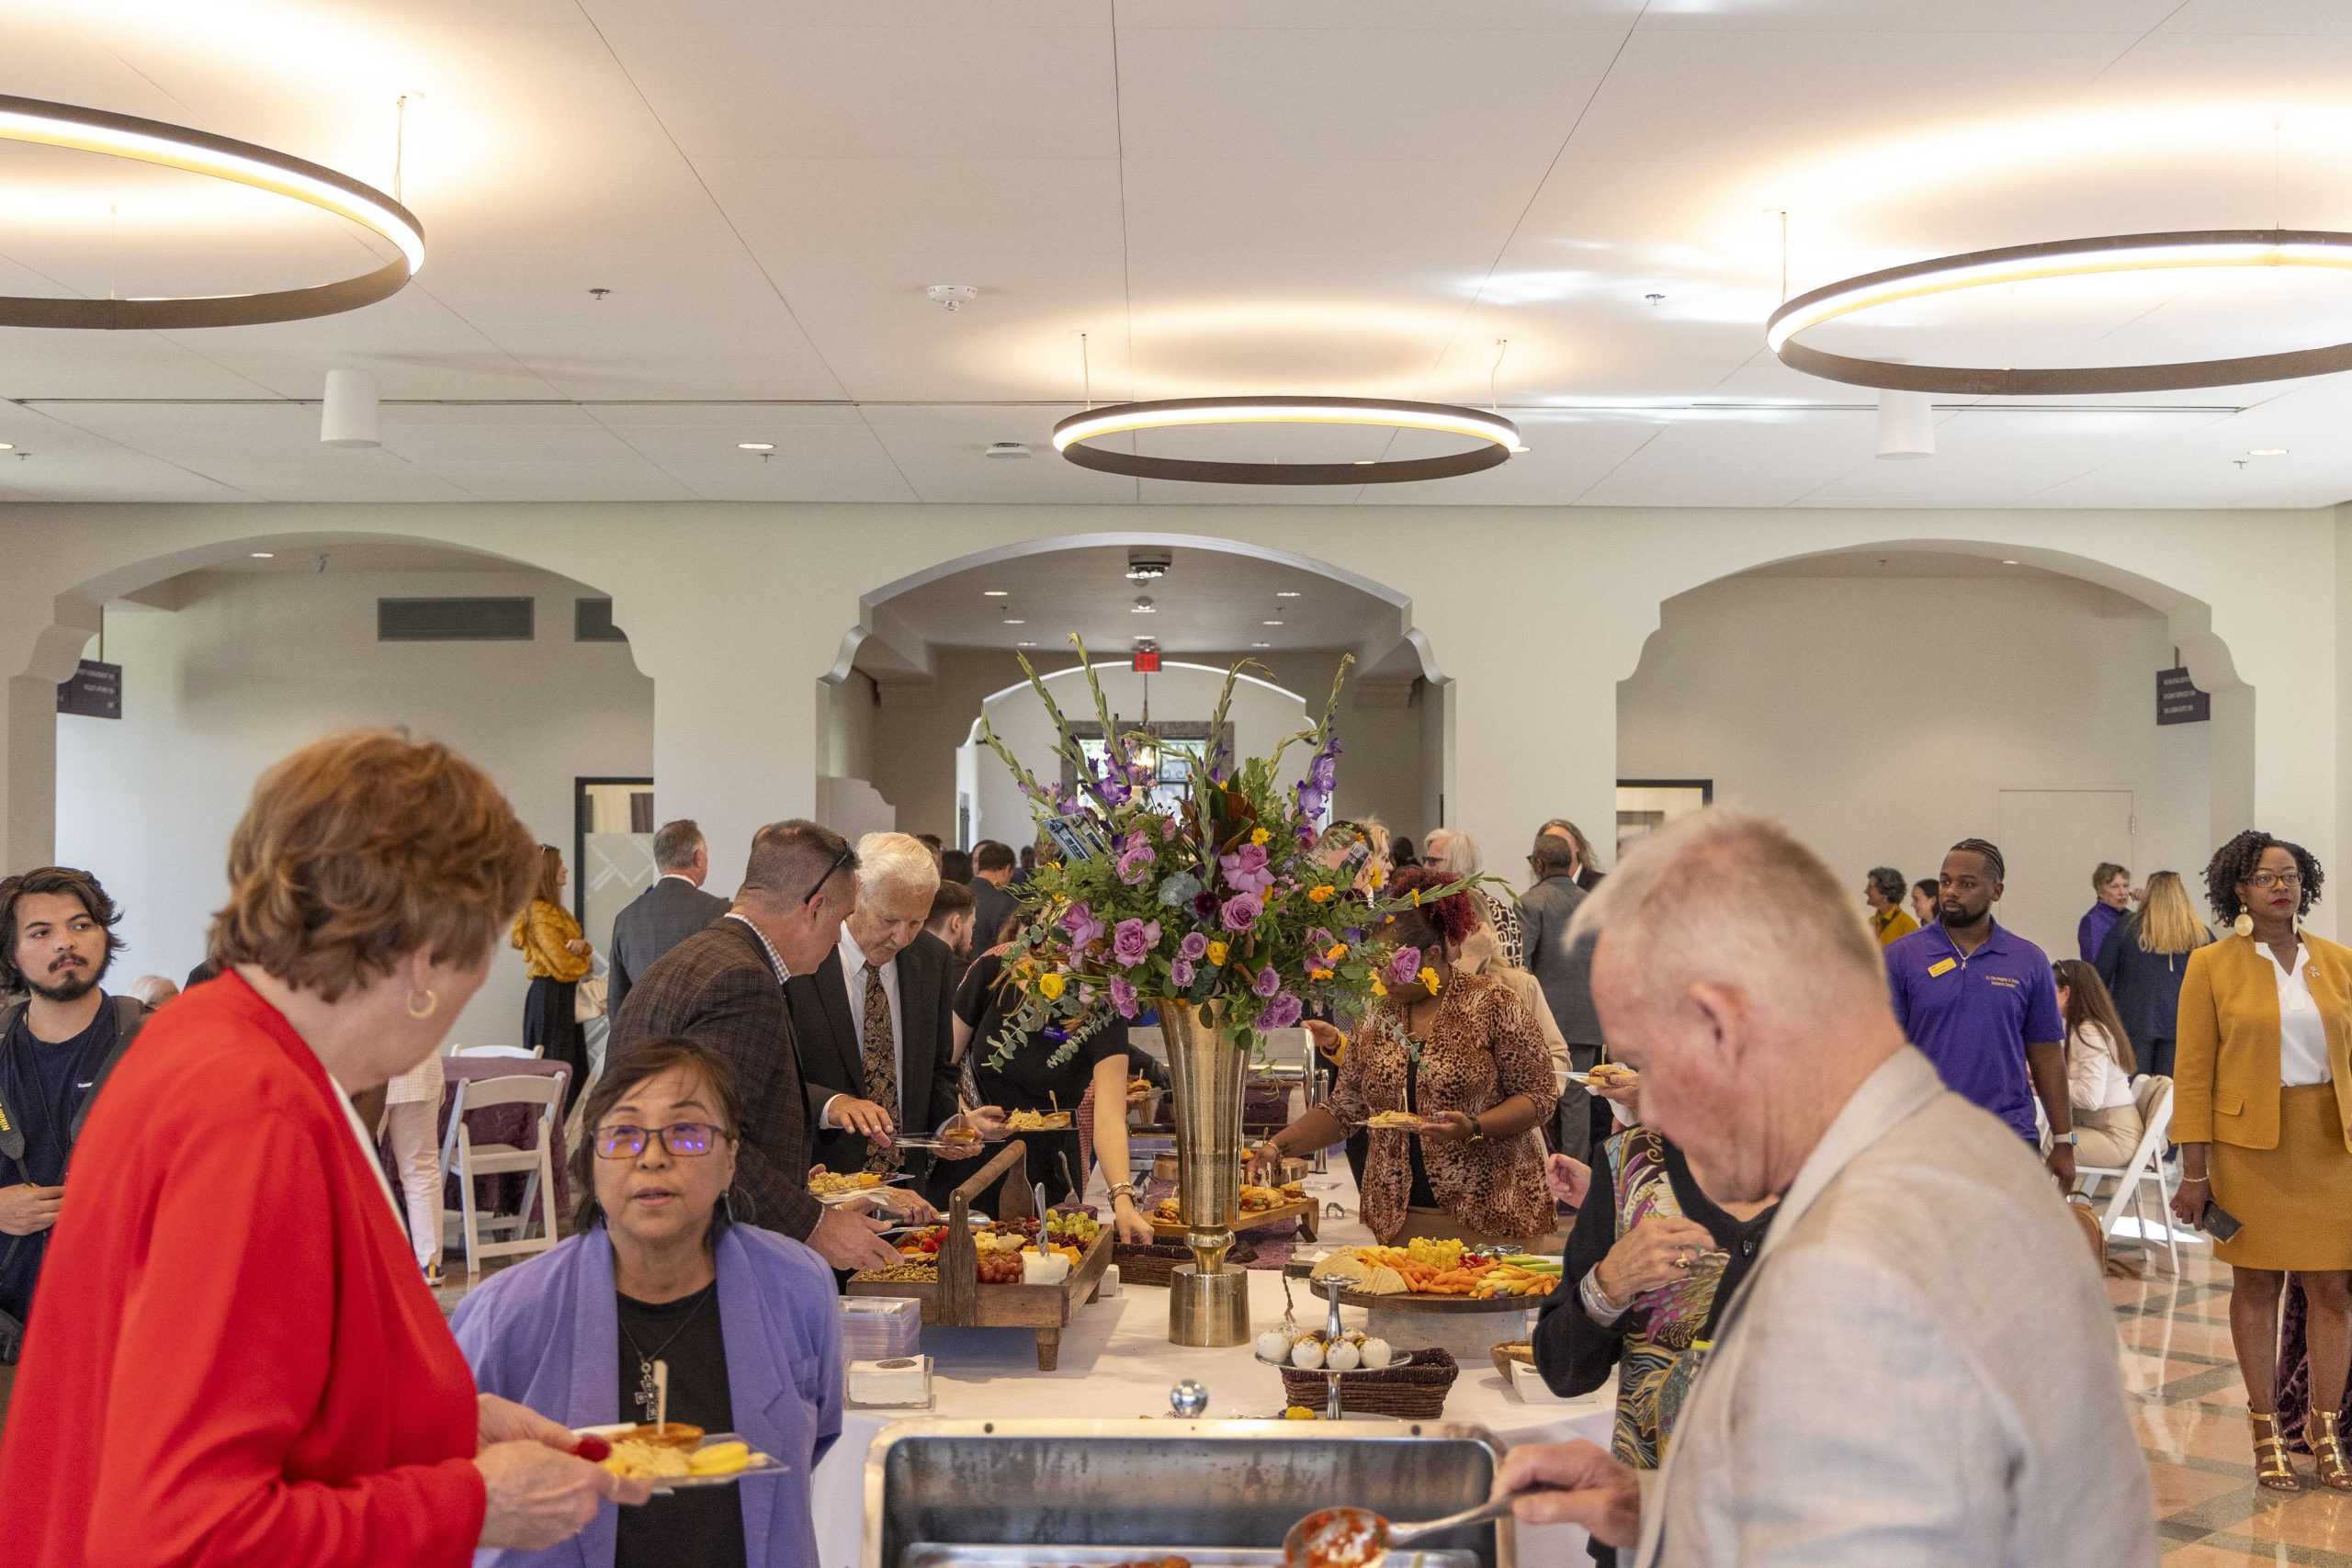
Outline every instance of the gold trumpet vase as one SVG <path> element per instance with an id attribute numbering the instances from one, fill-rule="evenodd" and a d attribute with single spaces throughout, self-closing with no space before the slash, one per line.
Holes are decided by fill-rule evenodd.
<path id="1" fill-rule="evenodd" d="M 1247 1052 L 1231 1029 L 1229 1010 L 1222 1004 L 1168 1001 L 1159 1007 L 1172 1084 L 1181 1212 L 1193 1262 L 1177 1266 L 1170 1286 L 1170 1340 L 1186 1347 L 1230 1347 L 1250 1341 L 1247 1273 L 1227 1262 L 1238 1218 L 1242 1168 L 1242 1110 Z"/>

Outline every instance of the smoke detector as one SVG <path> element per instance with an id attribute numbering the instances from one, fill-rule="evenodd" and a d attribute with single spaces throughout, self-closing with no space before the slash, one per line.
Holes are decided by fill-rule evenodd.
<path id="1" fill-rule="evenodd" d="M 962 285 L 937 284 L 927 287 L 926 297 L 952 314 L 978 299 L 978 292 L 976 287 Z"/>
<path id="2" fill-rule="evenodd" d="M 1156 581 L 1166 576 L 1172 567 L 1172 558 L 1166 550 L 1139 548 L 1129 551 L 1129 560 L 1125 574 L 1129 581 L 1140 583 Z"/>
<path id="3" fill-rule="evenodd" d="M 1012 441 L 991 442 L 984 450 L 983 457 L 993 459 L 1014 460 L 1029 458 L 1033 454 L 1029 446 L 1023 443 Z"/>
<path id="4" fill-rule="evenodd" d="M 1151 597 L 1139 595 L 1135 599 L 1131 607 L 1131 614 L 1147 615 L 1156 614 L 1157 607 Z"/>

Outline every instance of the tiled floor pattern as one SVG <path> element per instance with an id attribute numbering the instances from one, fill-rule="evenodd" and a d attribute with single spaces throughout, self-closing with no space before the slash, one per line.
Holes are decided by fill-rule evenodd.
<path id="1" fill-rule="evenodd" d="M 2269 1494 L 2253 1485 L 2245 1391 L 2236 1368 L 2227 1322 L 2229 1271 L 2201 1248 L 2183 1256 L 2183 1274 L 2177 1280 L 2160 1258 L 2145 1279 L 2108 1280 L 2117 1314 L 2123 1379 L 2152 1477 L 2163 1563 L 2168 1568 L 2242 1568 L 2248 1564 L 2295 1564 L 2319 1568 L 2352 1568 L 2352 1495 L 2316 1487 L 2307 1456 L 2290 1456 L 2307 1484 L 2301 1495 Z"/>

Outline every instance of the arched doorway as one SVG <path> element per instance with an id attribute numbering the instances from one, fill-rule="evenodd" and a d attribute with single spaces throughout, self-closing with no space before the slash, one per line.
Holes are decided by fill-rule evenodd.
<path id="1" fill-rule="evenodd" d="M 1205 721 L 1223 671 L 1238 660 L 1253 660 L 1250 725 L 1273 740 L 1272 714 L 1283 703 L 1303 724 L 1319 715 L 1342 653 L 1355 655 L 1337 720 L 1344 746 L 1338 808 L 1349 814 L 1378 814 L 1417 838 L 1441 820 L 1451 743 L 1447 683 L 1403 593 L 1310 557 L 1233 539 L 1163 534 L 1094 534 L 1019 542 L 947 560 L 868 592 L 820 692 L 820 813 L 962 840 L 1027 835 L 1025 812 L 1014 823 L 1001 762 L 969 745 L 978 721 L 989 704 L 1022 705 L 1021 657 L 1057 682 L 1075 681 L 1070 631 L 1083 636 L 1122 722 L 1141 716 L 1145 683 L 1128 669 L 1138 637 L 1148 637 L 1162 653 L 1162 673 L 1150 683 L 1154 721 L 1180 726 Z M 1084 718 L 1090 700 L 1063 706 Z"/>
<path id="2" fill-rule="evenodd" d="M 1903 540 L 1791 557 L 1723 575 L 1667 599 L 1637 664 L 1618 687 L 1619 778 L 1707 788 L 1717 802 L 1765 809 L 1792 822 L 1858 890 L 1870 867 L 1891 864 L 1913 878 L 1932 874 L 1949 843 L 1980 834 L 2003 844 L 2010 870 L 2002 919 L 2061 957 L 2070 954 L 2095 863 L 2113 860 L 2140 876 L 2163 867 L 2194 874 L 2217 838 L 2249 821 L 2254 794 L 2253 701 L 2200 602 L 2056 551 Z M 2210 722 L 2159 723 L 2156 674 L 2182 664 L 2211 701 Z M 1634 824 L 1663 804 L 1662 791 L 1627 788 L 1623 806 Z"/>

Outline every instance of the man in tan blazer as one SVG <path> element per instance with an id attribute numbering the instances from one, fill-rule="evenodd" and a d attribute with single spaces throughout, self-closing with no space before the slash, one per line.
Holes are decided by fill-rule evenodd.
<path id="1" fill-rule="evenodd" d="M 1643 1071 L 1643 1117 L 1682 1148 L 1703 1189 L 1721 1201 L 1781 1200 L 1779 1213 L 1668 1435 L 1664 1469 L 1638 1474 L 1589 1443 L 1529 1447 L 1510 1455 L 1498 1485 L 1563 1489 L 1518 1505 L 1522 1522 L 1577 1522 L 1643 1565 L 1736 1564 L 1818 1568 L 2152 1563 L 2156 1556 L 2150 1485 L 2123 1404 L 2111 1310 L 2078 1232 L 2030 1152 L 2000 1122 L 1943 1089 L 1932 1065 L 1905 1041 L 1890 1011 L 1877 953 L 1826 864 L 1775 821 L 1713 809 L 1682 820 L 1641 843 L 1579 913 L 1601 931 L 1593 970 L 1596 1000 L 1614 1050 Z"/>

